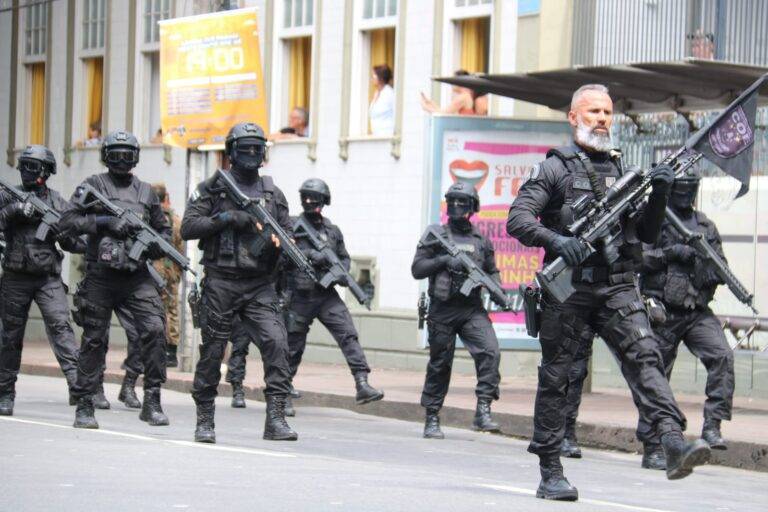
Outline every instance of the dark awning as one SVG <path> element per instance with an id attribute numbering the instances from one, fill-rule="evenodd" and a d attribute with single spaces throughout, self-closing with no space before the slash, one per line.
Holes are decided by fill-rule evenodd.
<path id="1" fill-rule="evenodd" d="M 568 112 L 573 91 L 584 84 L 601 83 L 609 87 L 615 110 L 627 114 L 667 111 L 687 112 L 719 109 L 726 106 L 758 78 L 768 72 L 768 68 L 743 65 L 711 60 L 687 59 L 683 61 L 588 67 L 578 66 L 574 68 L 539 72 L 508 74 L 478 74 L 462 76 L 438 77 L 437 81 L 470 88 L 481 94 L 490 93 L 546 106 L 556 110 Z M 764 87 L 759 96 L 759 105 L 768 105 L 768 87 Z"/>

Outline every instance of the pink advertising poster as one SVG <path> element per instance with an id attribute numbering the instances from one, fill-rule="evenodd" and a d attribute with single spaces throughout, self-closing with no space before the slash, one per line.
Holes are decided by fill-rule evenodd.
<path id="1" fill-rule="evenodd" d="M 520 284 L 531 282 L 542 263 L 543 249 L 525 247 L 506 233 L 507 213 L 521 186 L 527 180 L 533 166 L 544 159 L 548 149 L 568 143 L 569 131 L 565 123 L 525 121 L 504 121 L 489 119 L 444 117 L 433 120 L 437 124 L 443 123 L 452 125 L 436 131 L 434 140 L 439 149 L 434 152 L 433 183 L 430 223 L 446 222 L 444 193 L 453 182 L 462 181 L 472 184 L 479 193 L 481 204 L 480 212 L 472 218 L 473 223 L 494 245 L 496 262 L 504 289 L 512 296 L 515 309 L 521 308 L 518 291 Z M 536 341 L 527 336 L 522 312 L 500 312 L 494 303 L 486 300 L 499 341 L 504 348 L 537 348 Z"/>

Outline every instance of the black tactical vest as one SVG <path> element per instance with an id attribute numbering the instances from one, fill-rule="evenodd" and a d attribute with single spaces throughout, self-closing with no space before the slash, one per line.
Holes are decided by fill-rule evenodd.
<path id="1" fill-rule="evenodd" d="M 55 241 L 50 237 L 45 241 L 39 241 L 36 237 L 36 232 L 41 220 L 37 217 L 33 219 L 16 219 L 5 233 L 6 237 L 6 248 L 2 265 L 5 270 L 38 276 L 47 275 L 59 275 L 61 271 L 61 261 L 64 255 L 56 248 Z M 48 189 L 47 194 L 38 197 L 51 206 L 60 211 L 62 202 L 55 191 Z"/>
<path id="2" fill-rule="evenodd" d="M 601 197 L 605 192 L 623 173 L 620 158 L 613 158 L 609 160 L 594 162 L 584 153 L 571 146 L 551 149 L 547 154 L 548 158 L 552 156 L 557 157 L 567 169 L 571 178 L 567 182 L 563 206 L 561 210 L 557 230 L 561 233 L 565 233 L 568 225 L 575 220 L 572 206 L 582 198 L 586 196 L 590 201 L 596 197 Z M 640 263 L 642 246 L 635 234 L 634 223 L 623 218 L 622 233 L 623 240 L 618 240 L 620 256 L 619 262 L 633 261 L 636 265 Z M 598 265 L 605 265 L 605 260 L 599 250 L 583 263 L 584 266 Z M 592 172 L 588 167 L 592 165 Z"/>
<path id="3" fill-rule="evenodd" d="M 447 301 L 461 297 L 460 289 L 466 278 L 466 273 L 450 271 L 446 268 L 429 278 L 429 287 L 428 292 L 431 297 L 440 301 Z M 462 251 L 470 255 L 475 263 L 482 269 L 486 256 L 483 238 L 474 226 L 468 233 L 455 232 L 447 225 L 441 225 L 442 235 L 452 242 Z M 480 302 L 480 288 L 476 288 L 467 300 Z"/>
<path id="4" fill-rule="evenodd" d="M 329 247 L 338 255 L 338 248 L 340 240 L 340 232 L 337 227 L 332 224 L 329 219 L 323 217 L 322 224 L 320 227 L 308 220 L 307 221 L 317 230 L 318 234 L 323 241 L 327 242 Z M 315 290 L 321 290 L 323 289 L 303 272 L 297 271 L 295 267 L 292 267 L 288 279 L 288 286 L 296 291 L 305 292 Z M 315 249 L 306 237 L 296 236 L 296 243 L 300 250 Z M 295 229 L 298 218 L 293 219 Z M 322 272 L 317 272 L 318 276 L 322 276 Z"/>
<path id="5" fill-rule="evenodd" d="M 151 188 L 149 184 L 133 176 L 130 185 L 123 187 L 116 186 L 107 172 L 92 177 L 92 185 L 109 199 L 113 203 L 119 207 L 133 211 L 147 224 L 150 218 L 150 208 Z M 127 257 L 133 244 L 130 239 L 123 240 L 115 238 L 106 233 L 99 236 L 89 238 L 86 259 L 95 263 L 97 269 L 103 269 L 127 272 L 133 272 L 139 269 L 141 265 Z"/>
<path id="6" fill-rule="evenodd" d="M 227 227 L 217 235 L 200 241 L 199 246 L 203 251 L 203 258 L 202 263 L 224 271 L 244 271 L 250 274 L 269 274 L 273 272 L 279 256 L 279 249 L 275 248 L 271 241 L 265 240 L 261 234 L 256 232 L 238 232 L 231 227 Z M 226 211 L 239 209 L 229 198 L 226 192 L 218 188 L 215 176 L 201 184 L 199 193 L 209 195 L 214 194 L 219 198 L 214 203 L 211 215 L 216 215 Z M 274 198 L 275 188 L 274 183 L 270 176 L 260 176 L 256 183 L 256 193 L 253 198 L 259 201 L 273 217 L 277 218 L 277 206 Z"/>

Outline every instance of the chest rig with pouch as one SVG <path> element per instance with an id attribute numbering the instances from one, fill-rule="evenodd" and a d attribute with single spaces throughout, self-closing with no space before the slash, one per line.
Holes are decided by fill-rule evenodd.
<path id="1" fill-rule="evenodd" d="M 151 188 L 148 183 L 139 181 L 138 194 L 134 192 L 133 183 L 126 187 L 117 187 L 105 173 L 96 176 L 98 183 L 97 188 L 112 202 L 119 207 L 131 210 L 139 216 L 144 222 L 148 222 L 148 206 L 151 195 Z M 97 239 L 95 250 L 95 259 L 98 267 L 117 271 L 134 272 L 139 269 L 139 264 L 128 257 L 133 243 L 131 239 L 119 239 L 107 234 Z"/>
<path id="2" fill-rule="evenodd" d="M 571 177 L 564 192 L 564 202 L 560 212 L 559 232 L 567 233 L 567 227 L 586 213 L 594 199 L 600 200 L 605 197 L 605 193 L 623 174 L 620 151 L 611 151 L 609 161 L 594 163 L 584 152 L 572 147 L 551 148 L 546 157 L 555 156 L 565 165 Z M 597 248 L 598 252 L 589 257 L 579 268 L 574 269 L 574 280 L 585 282 L 607 281 L 612 284 L 634 281 L 634 270 L 641 261 L 642 255 L 642 246 L 636 235 L 634 222 L 631 218 L 629 222 L 624 222 L 608 235 Z"/>
<path id="3" fill-rule="evenodd" d="M 6 247 L 3 262 L 3 269 L 34 275 L 58 275 L 61 271 L 61 262 L 63 255 L 56 247 L 53 237 L 49 237 L 46 241 L 41 241 L 36 238 L 36 232 L 40 222 L 39 218 L 32 219 L 17 219 L 6 232 Z M 40 198 L 51 206 L 55 206 L 54 192 L 49 190 L 47 196 Z"/>
<path id="4" fill-rule="evenodd" d="M 446 268 L 436 274 L 430 283 L 430 295 L 436 299 L 442 301 L 447 301 L 460 295 L 460 290 L 467 276 L 465 272 L 457 272 L 451 271 Z M 481 238 L 477 236 L 474 227 L 466 236 L 466 241 L 462 235 L 460 240 L 456 240 L 456 237 L 449 226 L 441 226 L 444 235 L 450 242 L 454 243 L 459 250 L 469 254 L 478 266 L 482 269 L 484 260 L 483 247 Z M 479 299 L 479 289 L 476 292 Z"/>
<path id="5" fill-rule="evenodd" d="M 277 260 L 278 252 L 271 242 L 254 229 L 253 232 L 237 231 L 231 227 L 227 227 L 214 238 L 213 243 L 201 243 L 204 253 L 204 260 L 211 262 L 223 269 L 237 269 L 255 271 L 267 273 L 271 272 Z M 260 176 L 256 186 L 256 190 L 260 197 L 255 198 L 275 217 L 274 199 L 275 187 L 271 176 Z M 216 214 L 236 207 L 226 208 L 231 204 L 224 192 L 217 192 L 221 199 L 212 213 Z"/>

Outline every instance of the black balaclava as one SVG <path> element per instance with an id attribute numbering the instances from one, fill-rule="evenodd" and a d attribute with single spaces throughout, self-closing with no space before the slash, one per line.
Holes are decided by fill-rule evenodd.
<path id="1" fill-rule="evenodd" d="M 253 137 L 243 137 L 236 140 L 230 150 L 229 156 L 231 164 L 231 170 L 237 180 L 242 183 L 249 184 L 255 183 L 259 176 L 259 171 L 264 159 L 266 147 L 263 140 Z"/>
<path id="2" fill-rule="evenodd" d="M 469 219 L 474 212 L 473 199 L 469 197 L 457 196 L 451 196 L 447 198 L 447 213 L 450 225 L 460 231 L 468 231 L 472 228 Z"/>
<path id="3" fill-rule="evenodd" d="M 691 177 L 688 176 L 676 179 L 673 185 L 669 201 L 670 207 L 677 213 L 686 217 L 690 216 L 693 212 L 694 203 L 697 196 L 700 180 L 698 177 Z"/>
<path id="4" fill-rule="evenodd" d="M 322 218 L 322 210 L 325 203 L 325 199 L 321 194 L 312 192 L 302 192 L 300 195 L 302 208 L 305 216 L 314 222 L 319 222 Z"/>
<path id="5" fill-rule="evenodd" d="M 22 186 L 25 191 L 37 191 L 45 188 L 46 181 L 50 175 L 50 171 L 46 169 L 47 165 L 46 163 L 36 159 L 20 159 L 18 168 L 21 176 Z"/>

